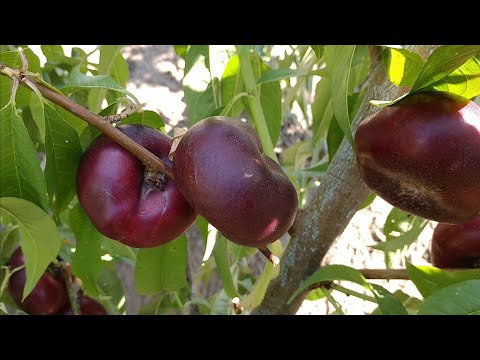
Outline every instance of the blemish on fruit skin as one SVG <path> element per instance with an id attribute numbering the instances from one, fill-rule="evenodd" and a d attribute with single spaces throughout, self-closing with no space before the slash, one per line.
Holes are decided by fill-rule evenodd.
<path id="1" fill-rule="evenodd" d="M 117 200 L 117 198 L 115 197 L 109 192 L 105 189 L 101 187 L 97 186 L 94 186 L 97 188 L 101 190 L 105 193 L 110 197 L 114 199 L 115 200 Z"/>

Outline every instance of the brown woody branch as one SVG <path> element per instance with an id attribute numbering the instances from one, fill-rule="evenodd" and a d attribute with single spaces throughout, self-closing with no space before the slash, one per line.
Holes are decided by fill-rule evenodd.
<path id="1" fill-rule="evenodd" d="M 11 68 L 0 62 L 0 75 L 9 76 L 12 78 L 12 74 L 19 74 L 17 78 L 21 84 L 30 89 L 27 83 L 33 83 L 43 97 L 58 105 L 68 111 L 95 127 L 107 136 L 129 151 L 151 170 L 160 172 L 173 179 L 172 169 L 156 156 L 152 153 L 111 125 L 109 121 L 74 102 L 67 97 L 52 90 L 36 80 L 34 77 L 30 77 L 23 72 Z"/>

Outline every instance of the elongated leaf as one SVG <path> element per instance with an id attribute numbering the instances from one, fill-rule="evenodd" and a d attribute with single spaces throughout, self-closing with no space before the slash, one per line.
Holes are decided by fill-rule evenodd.
<path id="1" fill-rule="evenodd" d="M 410 223 L 409 229 L 395 237 L 385 242 L 380 243 L 371 247 L 384 251 L 393 251 L 400 250 L 416 241 L 418 237 L 424 229 L 427 224 L 428 224 L 428 220 L 415 216 Z"/>
<path id="2" fill-rule="evenodd" d="M 80 136 L 84 130 L 88 125 L 88 123 L 75 115 L 59 106 L 54 104 L 50 102 L 48 102 L 51 107 L 73 128 L 74 128 L 78 135 Z"/>
<path id="3" fill-rule="evenodd" d="M 191 45 L 185 56 L 185 73 L 183 81 L 185 97 L 188 113 L 189 125 L 191 126 L 200 120 L 210 115 L 216 109 L 215 104 L 212 87 L 210 83 L 209 60 L 209 48 L 205 45 Z"/>
<path id="4" fill-rule="evenodd" d="M 44 106 L 44 102 L 43 98 L 40 98 L 36 93 L 32 92 L 31 94 L 30 107 L 31 115 L 34 120 L 39 132 L 41 143 L 45 143 L 45 127 L 46 127 L 45 123 Z"/>
<path id="5" fill-rule="evenodd" d="M 4 76 L 0 76 L 0 110 L 9 102 L 11 96 L 12 80 L 9 78 Z M 13 68 L 18 69 L 22 68 L 21 60 L 18 52 L 14 51 L 9 51 L 7 52 L 0 53 L 0 61 Z M 23 50 L 29 64 L 28 71 L 37 73 L 41 73 L 40 61 L 36 55 L 28 48 Z M 31 90 L 19 85 L 17 90 L 15 102 L 19 106 L 25 106 L 30 104 Z"/>
<path id="6" fill-rule="evenodd" d="M 480 315 L 480 280 L 468 280 L 466 281 L 451 285 L 439 290 L 426 299 L 423 306 L 418 313 L 420 315 Z"/>
<path id="7" fill-rule="evenodd" d="M 428 86 L 440 80 L 458 68 L 468 60 L 476 55 L 480 50 L 480 45 L 446 45 L 440 47 L 433 52 L 424 65 L 413 86 L 410 93 L 412 93 Z"/>
<path id="8" fill-rule="evenodd" d="M 240 68 L 239 59 L 237 54 L 230 59 L 225 68 L 221 81 L 221 97 L 222 103 L 225 107 L 225 116 L 238 117 L 244 108 L 240 94 L 244 92 L 244 86 L 242 77 L 240 73 Z"/>
<path id="9" fill-rule="evenodd" d="M 69 215 L 70 225 L 75 235 L 76 243 L 76 250 L 72 259 L 72 273 L 82 280 L 83 286 L 87 294 L 96 297 L 99 295 L 97 282 L 102 271 L 101 248 L 101 241 L 102 235 L 95 229 L 90 220 L 81 207 L 78 202 L 77 205 L 71 210 Z"/>
<path id="10" fill-rule="evenodd" d="M 268 285 L 272 279 L 276 278 L 280 272 L 280 268 L 281 264 L 275 267 L 269 262 L 266 262 L 263 270 L 260 276 L 256 280 L 252 290 L 247 296 L 243 298 L 241 302 L 245 309 L 251 310 L 258 306 L 262 301 L 265 295 Z M 281 259 L 284 250 L 282 245 L 280 241 L 276 241 L 268 246 L 271 252 Z"/>
<path id="11" fill-rule="evenodd" d="M 273 146 L 275 145 L 280 134 L 282 118 L 281 99 L 281 90 L 279 81 L 278 81 L 261 84 L 259 88 L 260 96 L 260 102 L 265 120 Z M 270 68 L 262 61 L 257 52 L 254 52 L 251 56 L 251 63 L 254 75 L 255 81 L 258 81 L 262 74 L 270 70 Z M 243 102 L 250 118 L 254 118 L 249 107 L 248 102 L 243 99 Z"/>
<path id="12" fill-rule="evenodd" d="M 313 50 L 315 53 L 317 59 L 320 60 L 322 58 L 324 51 L 325 46 L 323 45 L 310 45 L 310 46 Z"/>
<path id="13" fill-rule="evenodd" d="M 117 91 L 124 94 L 129 96 L 135 99 L 134 95 L 129 92 L 117 84 L 111 77 L 106 75 L 88 76 L 84 74 L 77 70 L 73 70 L 69 76 L 69 81 L 67 85 L 61 89 L 64 94 L 67 94 L 74 91 L 82 89 L 107 89 Z"/>
<path id="14" fill-rule="evenodd" d="M 363 275 L 357 270 L 347 266 L 343 265 L 329 265 L 319 269 L 301 283 L 299 287 L 290 298 L 287 303 L 289 303 L 301 292 L 305 289 L 314 284 L 319 283 L 326 281 L 339 280 L 344 280 L 353 282 L 365 287 L 365 288 L 370 289 L 369 285 L 366 281 Z"/>
<path id="15" fill-rule="evenodd" d="M 45 142 L 46 159 L 45 176 L 47 180 L 47 187 L 53 211 L 57 214 L 66 209 L 76 192 L 76 174 L 77 168 L 82 152 L 79 138 L 75 130 L 51 107 L 47 104 L 45 108 L 46 137 Z"/>
<path id="16" fill-rule="evenodd" d="M 174 49 L 178 56 L 179 56 L 184 59 L 188 49 L 188 45 L 173 45 Z"/>
<path id="17" fill-rule="evenodd" d="M 17 115 L 15 106 L 11 104 L 0 110 L 0 197 L 16 197 L 25 199 L 34 203 L 43 209 L 47 211 L 48 202 L 46 185 L 35 148 L 26 128 L 21 118 Z"/>
<path id="18" fill-rule="evenodd" d="M 326 46 L 326 57 L 328 70 L 331 77 L 331 97 L 335 116 L 338 123 L 353 148 L 354 146 L 353 138 L 350 127 L 350 117 L 348 107 L 348 91 L 350 74 L 352 61 L 355 50 L 355 46 Z"/>
<path id="19" fill-rule="evenodd" d="M 368 48 L 368 46 L 364 45 L 356 45 L 352 58 L 350 68 L 350 73 L 348 81 L 348 88 L 347 92 L 350 96 L 357 88 L 366 78 L 369 72 L 370 68 L 370 58 Z M 349 108 L 349 115 L 351 121 L 354 117 L 354 116 Z"/>
<path id="20" fill-rule="evenodd" d="M 480 55 L 477 55 L 466 62 L 459 68 L 455 70 L 447 76 L 426 88 L 431 88 L 438 91 L 444 91 L 457 94 L 469 99 L 480 95 Z"/>
<path id="21" fill-rule="evenodd" d="M 420 72 L 425 62 L 420 55 L 405 49 L 400 49 L 390 48 L 382 51 L 382 59 L 388 75 L 391 82 L 398 86 L 412 86 Z"/>
<path id="22" fill-rule="evenodd" d="M 146 110 L 147 111 L 142 111 L 134 114 L 130 116 L 126 119 L 121 121 L 121 125 L 130 124 L 140 124 L 154 128 L 164 131 L 165 125 L 161 116 L 157 112 Z"/>
<path id="23" fill-rule="evenodd" d="M 65 55 L 62 45 L 41 45 L 41 49 L 43 53 L 47 59 L 48 63 L 55 65 L 67 64 L 73 66 L 80 64 L 82 58 L 69 57 Z"/>
<path id="24" fill-rule="evenodd" d="M 475 269 L 473 270 L 451 271 L 444 271 L 435 267 L 423 266 L 415 266 L 407 261 L 407 272 L 410 279 L 415 285 L 419 291 L 425 298 L 430 296 L 437 291 L 447 286 L 468 280 L 476 279 L 480 279 L 480 270 Z"/>
<path id="25" fill-rule="evenodd" d="M 400 301 L 391 293 L 380 285 L 370 283 L 370 286 L 375 297 L 379 305 L 379 309 L 383 315 L 408 315 L 407 311 Z"/>
<path id="26" fill-rule="evenodd" d="M 187 284 L 186 277 L 188 253 L 187 239 L 185 235 L 181 235 L 180 237 L 166 244 L 153 248 L 139 249 L 137 257 L 137 261 L 135 271 L 135 286 L 139 293 L 146 294 L 154 294 L 162 290 L 175 290 L 183 287 Z"/>
<path id="27" fill-rule="evenodd" d="M 322 134 L 317 134 L 319 128 L 325 113 L 328 105 L 330 101 L 331 88 L 330 81 L 328 77 L 322 77 L 318 82 L 315 89 L 315 96 L 312 105 L 312 131 L 314 135 L 314 139 L 317 141 L 322 138 Z M 333 108 L 332 113 L 333 115 Z"/>
<path id="28" fill-rule="evenodd" d="M 215 260 L 220 276 L 222 280 L 223 286 L 226 293 L 230 298 L 238 297 L 239 295 L 237 288 L 231 274 L 230 267 L 230 263 L 228 255 L 227 246 L 227 239 L 221 235 L 217 236 L 215 246 L 213 250 L 213 253 Z"/>
<path id="29" fill-rule="evenodd" d="M 115 82 L 121 86 L 125 86 L 125 68 L 126 64 L 125 60 L 121 62 L 122 57 L 121 51 L 122 45 L 102 45 L 100 48 L 100 56 L 98 68 L 98 75 L 105 75 L 110 76 Z M 105 98 L 108 90 L 104 88 L 102 89 L 92 89 L 88 96 L 89 109 L 96 113 L 100 112 L 102 103 Z M 128 66 L 127 69 L 127 78 L 128 80 Z M 120 62 L 116 60 L 120 58 Z"/>
<path id="30" fill-rule="evenodd" d="M 48 266 L 58 253 L 60 248 L 60 238 L 54 222 L 43 210 L 32 203 L 22 199 L 10 197 L 4 197 L 0 199 L 0 212 L 6 214 L 13 221 L 18 224 L 21 238 L 21 246 L 25 256 L 26 282 L 23 294 L 23 300 L 29 295 Z"/>
<path id="31" fill-rule="evenodd" d="M 277 70 L 269 70 L 263 73 L 257 82 L 257 84 L 262 84 L 277 81 L 288 78 L 295 77 L 305 76 L 306 74 L 301 72 L 297 69 L 279 69 Z"/>

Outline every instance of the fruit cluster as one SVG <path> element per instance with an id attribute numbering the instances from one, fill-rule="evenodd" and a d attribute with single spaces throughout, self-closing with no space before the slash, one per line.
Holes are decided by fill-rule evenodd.
<path id="1" fill-rule="evenodd" d="M 8 287 L 9 293 L 14 302 L 25 312 L 32 315 L 69 315 L 73 314 L 69 301 L 65 283 L 61 274 L 57 271 L 48 269 L 41 277 L 38 282 L 29 295 L 22 301 L 23 293 L 26 282 L 26 270 L 24 268 L 12 274 L 9 280 Z M 107 312 L 103 306 L 95 300 L 81 293 L 78 295 L 78 306 L 82 315 L 107 315 Z M 25 264 L 25 259 L 21 248 L 17 248 L 12 255 L 8 263 L 9 268 L 12 270 Z M 75 277 L 71 274 L 73 282 L 77 281 Z"/>
<path id="2" fill-rule="evenodd" d="M 427 91 L 413 94 L 365 119 L 359 126 L 355 134 L 356 156 L 359 173 L 369 188 L 392 205 L 409 213 L 439 222 L 433 235 L 431 251 L 433 265 L 440 267 L 471 267 L 480 256 L 480 155 L 480 107 L 472 101 L 450 93 Z"/>
<path id="3" fill-rule="evenodd" d="M 159 131 L 142 125 L 120 125 L 118 129 L 158 157 L 173 170 L 174 180 L 160 174 L 152 174 L 141 161 L 105 135 L 101 135 L 93 141 L 82 157 L 77 174 L 77 194 L 81 205 L 98 231 L 110 238 L 136 248 L 152 247 L 164 244 L 176 238 L 187 230 L 200 214 L 231 241 L 245 246 L 262 247 L 279 239 L 292 226 L 297 210 L 297 194 L 293 185 L 277 163 L 264 154 L 261 143 L 255 131 L 248 124 L 235 119 L 215 117 L 200 121 L 186 132 L 176 148 L 172 162 L 168 157 L 172 144 L 171 138 Z"/>

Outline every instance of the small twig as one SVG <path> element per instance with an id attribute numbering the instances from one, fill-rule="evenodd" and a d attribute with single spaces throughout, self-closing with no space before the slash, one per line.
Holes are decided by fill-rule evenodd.
<path id="1" fill-rule="evenodd" d="M 34 92 L 36 88 L 44 98 L 63 108 L 95 127 L 107 136 L 129 151 L 141 161 L 150 169 L 160 172 L 173 179 L 173 174 L 171 168 L 156 156 L 113 126 L 106 120 L 100 116 L 88 110 L 82 106 L 74 102 L 69 98 L 50 89 L 35 79 L 30 77 L 18 70 L 9 67 L 0 62 L 0 75 L 8 76 L 13 79 L 17 77 L 21 84 L 29 88 Z"/>
<path id="2" fill-rule="evenodd" d="M 280 259 L 276 256 L 266 247 L 259 247 L 258 250 L 271 262 L 274 267 L 278 265 L 280 261 Z"/>
<path id="3" fill-rule="evenodd" d="M 342 315 L 345 315 L 340 305 L 333 297 L 327 289 L 323 287 L 320 287 L 320 289 L 329 302 L 333 305 L 338 313 Z"/>
<path id="4" fill-rule="evenodd" d="M 185 307 L 182 303 L 180 299 L 177 291 L 175 291 L 173 292 L 174 298 L 182 314 L 183 315 L 187 315 Z"/>
<path id="5" fill-rule="evenodd" d="M 60 272 L 63 278 L 67 292 L 69 300 L 73 315 L 81 315 L 78 303 L 78 290 L 73 283 L 71 273 L 68 268 L 66 263 L 62 261 L 54 260 L 53 263 Z"/>

